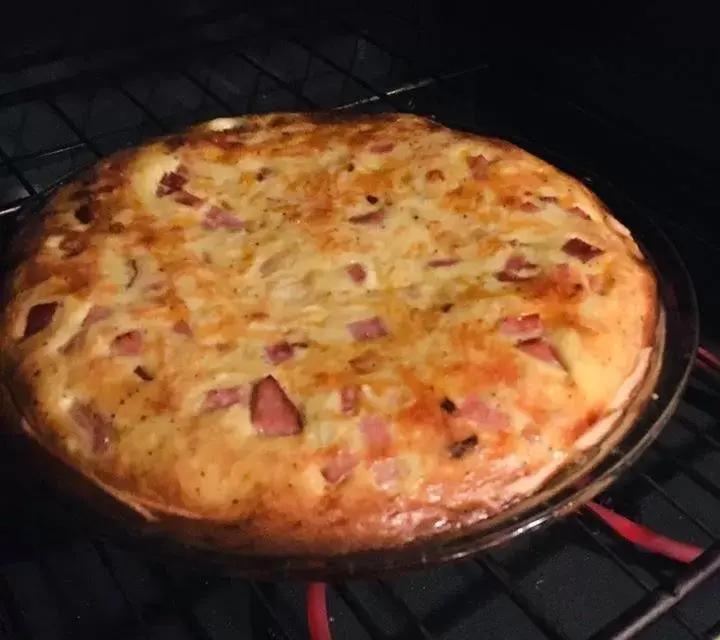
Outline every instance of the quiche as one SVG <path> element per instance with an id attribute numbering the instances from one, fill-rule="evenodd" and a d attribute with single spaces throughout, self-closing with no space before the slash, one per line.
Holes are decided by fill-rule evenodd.
<path id="1" fill-rule="evenodd" d="M 19 260 L 7 280 L 0 332 L 3 377 L 25 415 L 24 429 L 48 450 L 108 493 L 169 530 L 222 548 L 269 554 L 334 554 L 386 548 L 464 531 L 532 495 L 584 451 L 612 433 L 657 354 L 659 314 L 654 273 L 628 231 L 581 182 L 506 141 L 458 132 L 416 115 L 351 116 L 285 113 L 218 119 L 110 156 L 50 196 L 36 225 L 18 239 Z"/>

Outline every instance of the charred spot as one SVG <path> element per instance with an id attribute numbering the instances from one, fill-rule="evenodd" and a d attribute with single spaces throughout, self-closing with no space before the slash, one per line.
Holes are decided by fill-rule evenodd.
<path id="1" fill-rule="evenodd" d="M 353 163 L 349 163 L 346 168 L 348 172 L 352 172 L 355 170 L 355 166 Z"/>
<path id="2" fill-rule="evenodd" d="M 117 234 L 122 233 L 125 229 L 125 225 L 120 222 L 114 221 L 109 224 L 108 229 L 110 233 Z"/>
<path id="3" fill-rule="evenodd" d="M 257 172 L 256 177 L 257 182 L 261 182 L 268 178 L 272 173 L 271 169 L 267 167 L 263 167 Z"/>
<path id="4" fill-rule="evenodd" d="M 441 310 L 443 313 L 447 313 L 452 310 L 452 308 L 455 306 L 451 303 L 446 303 L 441 306 Z"/>
<path id="5" fill-rule="evenodd" d="M 446 397 L 440 402 L 440 406 L 442 410 L 449 414 L 454 414 L 457 410 L 457 405 L 453 401 Z"/>
<path id="6" fill-rule="evenodd" d="M 368 203 L 372 205 L 376 204 L 380 201 L 379 200 L 376 196 L 372 195 L 367 195 L 365 199 Z"/>
<path id="7" fill-rule="evenodd" d="M 134 374 L 139 378 L 144 381 L 150 381 L 154 380 L 154 376 L 143 366 L 137 366 L 134 370 Z"/>
<path id="8" fill-rule="evenodd" d="M 74 214 L 76 219 L 83 224 L 89 224 L 92 222 L 93 218 L 92 212 L 89 204 L 85 203 L 75 210 Z"/>
<path id="9" fill-rule="evenodd" d="M 448 449 L 450 456 L 455 459 L 459 459 L 462 458 L 474 449 L 478 443 L 478 438 L 476 435 L 472 435 L 464 439 L 454 443 Z"/>

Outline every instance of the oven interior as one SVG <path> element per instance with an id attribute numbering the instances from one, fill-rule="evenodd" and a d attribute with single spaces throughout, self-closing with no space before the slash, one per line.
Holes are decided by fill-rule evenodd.
<path id="1" fill-rule="evenodd" d="M 331 626 L 336 638 L 556 638 L 719 638 L 720 546 L 720 443 L 716 422 L 720 405 L 720 354 L 714 281 L 720 269 L 720 240 L 710 226 L 720 201 L 715 185 L 720 128 L 716 122 L 720 59 L 705 22 L 652 9 L 642 16 L 599 16 L 592 21 L 534 9 L 530 14 L 495 8 L 472 20 L 457 3 L 267 3 L 247 5 L 216 0 L 173 4 L 131 2 L 111 25 L 98 8 L 71 2 L 60 7 L 14 6 L 0 64 L 0 245 L 10 246 L 19 206 L 71 172 L 118 148 L 216 116 L 275 110 L 343 109 L 360 112 L 410 111 L 473 126 L 513 140 L 588 182 L 604 181 L 664 230 L 685 260 L 696 287 L 701 311 L 701 351 L 678 411 L 657 442 L 598 502 L 667 536 L 708 549 L 689 566 L 642 551 L 615 534 L 592 513 L 584 509 L 542 531 L 460 563 L 386 578 L 328 585 Z M 0 443 L 0 637 L 24 639 L 98 638 L 147 639 L 307 638 L 303 584 L 284 581 L 264 583 L 195 572 L 159 562 L 76 524 L 69 507 L 43 478 L 25 472 L 18 439 L 3 432 Z"/>

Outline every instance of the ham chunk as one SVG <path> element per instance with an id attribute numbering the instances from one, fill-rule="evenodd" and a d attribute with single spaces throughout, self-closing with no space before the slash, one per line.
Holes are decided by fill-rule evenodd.
<path id="1" fill-rule="evenodd" d="M 389 427 L 386 421 L 376 416 L 365 416 L 360 422 L 360 429 L 366 445 L 368 449 L 375 450 L 382 449 L 390 445 L 391 439 Z"/>
<path id="2" fill-rule="evenodd" d="M 605 252 L 603 250 L 590 244 L 579 238 L 575 237 L 568 240 L 562 247 L 562 251 L 567 255 L 575 258 L 584 263 L 586 263 Z"/>
<path id="3" fill-rule="evenodd" d="M 544 338 L 532 338 L 534 339 L 523 340 L 516 345 L 518 349 L 527 355 L 537 359 L 552 366 L 565 370 L 565 367 L 551 343 Z"/>
<path id="4" fill-rule="evenodd" d="M 136 356 L 140 354 L 142 349 L 142 335 L 140 331 L 134 330 L 118 335 L 111 344 L 110 349 L 111 354 L 117 356 Z"/>
<path id="5" fill-rule="evenodd" d="M 246 225 L 244 221 L 239 218 L 232 212 L 216 207 L 211 207 L 209 211 L 205 214 L 202 225 L 204 229 L 210 230 L 223 229 L 236 231 L 245 229 Z"/>
<path id="6" fill-rule="evenodd" d="M 209 390 L 206 394 L 203 406 L 204 411 L 212 411 L 229 407 L 238 404 L 247 404 L 249 397 L 249 390 L 243 386 L 232 386 L 234 387 L 218 388 Z"/>
<path id="7" fill-rule="evenodd" d="M 276 365 L 286 361 L 292 358 L 294 354 L 294 349 L 292 345 L 285 341 L 282 341 L 265 347 L 266 356 L 270 363 Z"/>
<path id="8" fill-rule="evenodd" d="M 388 332 L 383 322 L 378 316 L 373 317 L 353 322 L 348 324 L 347 328 L 352 337 L 357 341 L 361 342 L 373 340 L 387 336 Z"/>
<path id="9" fill-rule="evenodd" d="M 497 280 L 504 282 L 519 282 L 530 279 L 536 276 L 539 272 L 538 266 L 530 262 L 521 254 L 517 253 L 512 255 L 508 258 L 502 271 L 498 272 L 496 275 Z"/>
<path id="10" fill-rule="evenodd" d="M 302 421 L 300 413 L 277 380 L 272 376 L 266 376 L 254 384 L 250 399 L 250 408 L 251 422 L 256 433 L 267 436 L 286 436 L 298 434 L 302 429 Z"/>
<path id="11" fill-rule="evenodd" d="M 97 411 L 90 405 L 75 401 L 69 409 L 69 415 L 79 430 L 82 437 L 88 445 L 92 453 L 100 455 L 109 451 L 113 443 L 116 436 L 116 431 L 114 425 L 111 420 Z"/>
<path id="12" fill-rule="evenodd" d="M 49 326 L 53 318 L 58 307 L 58 303 L 54 302 L 36 304 L 29 309 L 26 319 L 26 323 L 23 338 L 28 338 L 40 332 Z"/>
<path id="13" fill-rule="evenodd" d="M 539 336 L 544 331 L 543 323 L 538 313 L 515 316 L 507 316 L 501 321 L 500 328 L 500 333 L 510 337 L 530 338 Z"/>
<path id="14" fill-rule="evenodd" d="M 453 420 L 458 420 L 469 423 L 475 427 L 480 428 L 486 428 L 500 430 L 508 427 L 510 423 L 509 415 L 494 407 L 476 395 L 472 395 L 467 397 L 465 401 L 455 414 L 453 414 Z"/>
<path id="15" fill-rule="evenodd" d="M 367 273 L 365 269 L 362 264 L 356 263 L 351 263 L 346 267 L 346 271 L 351 280 L 356 284 L 361 285 L 366 281 Z"/>

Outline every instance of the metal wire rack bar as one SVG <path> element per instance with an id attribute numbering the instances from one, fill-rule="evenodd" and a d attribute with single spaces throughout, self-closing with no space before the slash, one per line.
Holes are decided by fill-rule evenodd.
<path id="1" fill-rule="evenodd" d="M 632 637 L 655 621 L 679 602 L 684 597 L 711 576 L 720 570 L 720 543 L 715 543 L 697 560 L 685 569 L 680 571 L 675 579 L 658 587 L 637 603 L 629 608 L 603 629 L 596 634 L 592 636 L 591 640 L 625 640 Z"/>
<path id="2" fill-rule="evenodd" d="M 378 585 L 384 593 L 386 597 L 403 615 L 411 624 L 417 637 L 423 640 L 433 640 L 433 636 L 428 630 L 418 616 L 414 613 L 403 599 L 396 594 L 392 587 L 383 581 L 378 581 Z"/>
<path id="3" fill-rule="evenodd" d="M 488 554 L 483 554 L 474 561 L 481 567 L 497 586 L 505 592 L 508 596 L 525 614 L 535 626 L 549 640 L 569 640 L 567 636 L 555 627 L 538 609 L 531 600 L 524 595 L 514 584 L 514 580 L 505 569 Z"/>

